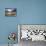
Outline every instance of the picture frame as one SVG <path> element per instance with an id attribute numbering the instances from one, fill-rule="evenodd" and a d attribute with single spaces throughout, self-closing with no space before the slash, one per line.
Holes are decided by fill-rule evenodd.
<path id="1" fill-rule="evenodd" d="M 17 15 L 16 12 L 17 14 L 17 9 L 15 8 L 5 8 L 5 16 L 16 16 Z"/>

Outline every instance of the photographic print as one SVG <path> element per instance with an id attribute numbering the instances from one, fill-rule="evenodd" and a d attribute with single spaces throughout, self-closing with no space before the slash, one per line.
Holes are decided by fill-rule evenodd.
<path id="1" fill-rule="evenodd" d="M 16 8 L 5 8 L 5 16 L 16 16 Z"/>

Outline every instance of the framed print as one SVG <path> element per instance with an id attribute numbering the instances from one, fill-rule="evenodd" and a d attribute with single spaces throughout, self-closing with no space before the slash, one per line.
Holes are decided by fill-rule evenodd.
<path id="1" fill-rule="evenodd" d="M 5 8 L 5 16 L 16 16 L 16 8 Z"/>

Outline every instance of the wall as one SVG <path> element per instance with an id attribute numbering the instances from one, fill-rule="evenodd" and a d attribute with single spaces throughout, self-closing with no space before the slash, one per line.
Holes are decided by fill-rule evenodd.
<path id="1" fill-rule="evenodd" d="M 16 34 L 18 30 L 17 29 L 17 24 L 46 24 L 46 0 L 1 0 L 0 3 L 0 44 L 7 44 L 8 42 L 7 35 L 8 37 L 9 32 L 16 32 Z M 15 17 L 8 17 L 4 16 L 5 14 L 5 8 L 17 8 L 17 16 Z M 16 41 L 17 43 L 17 40 Z"/>

